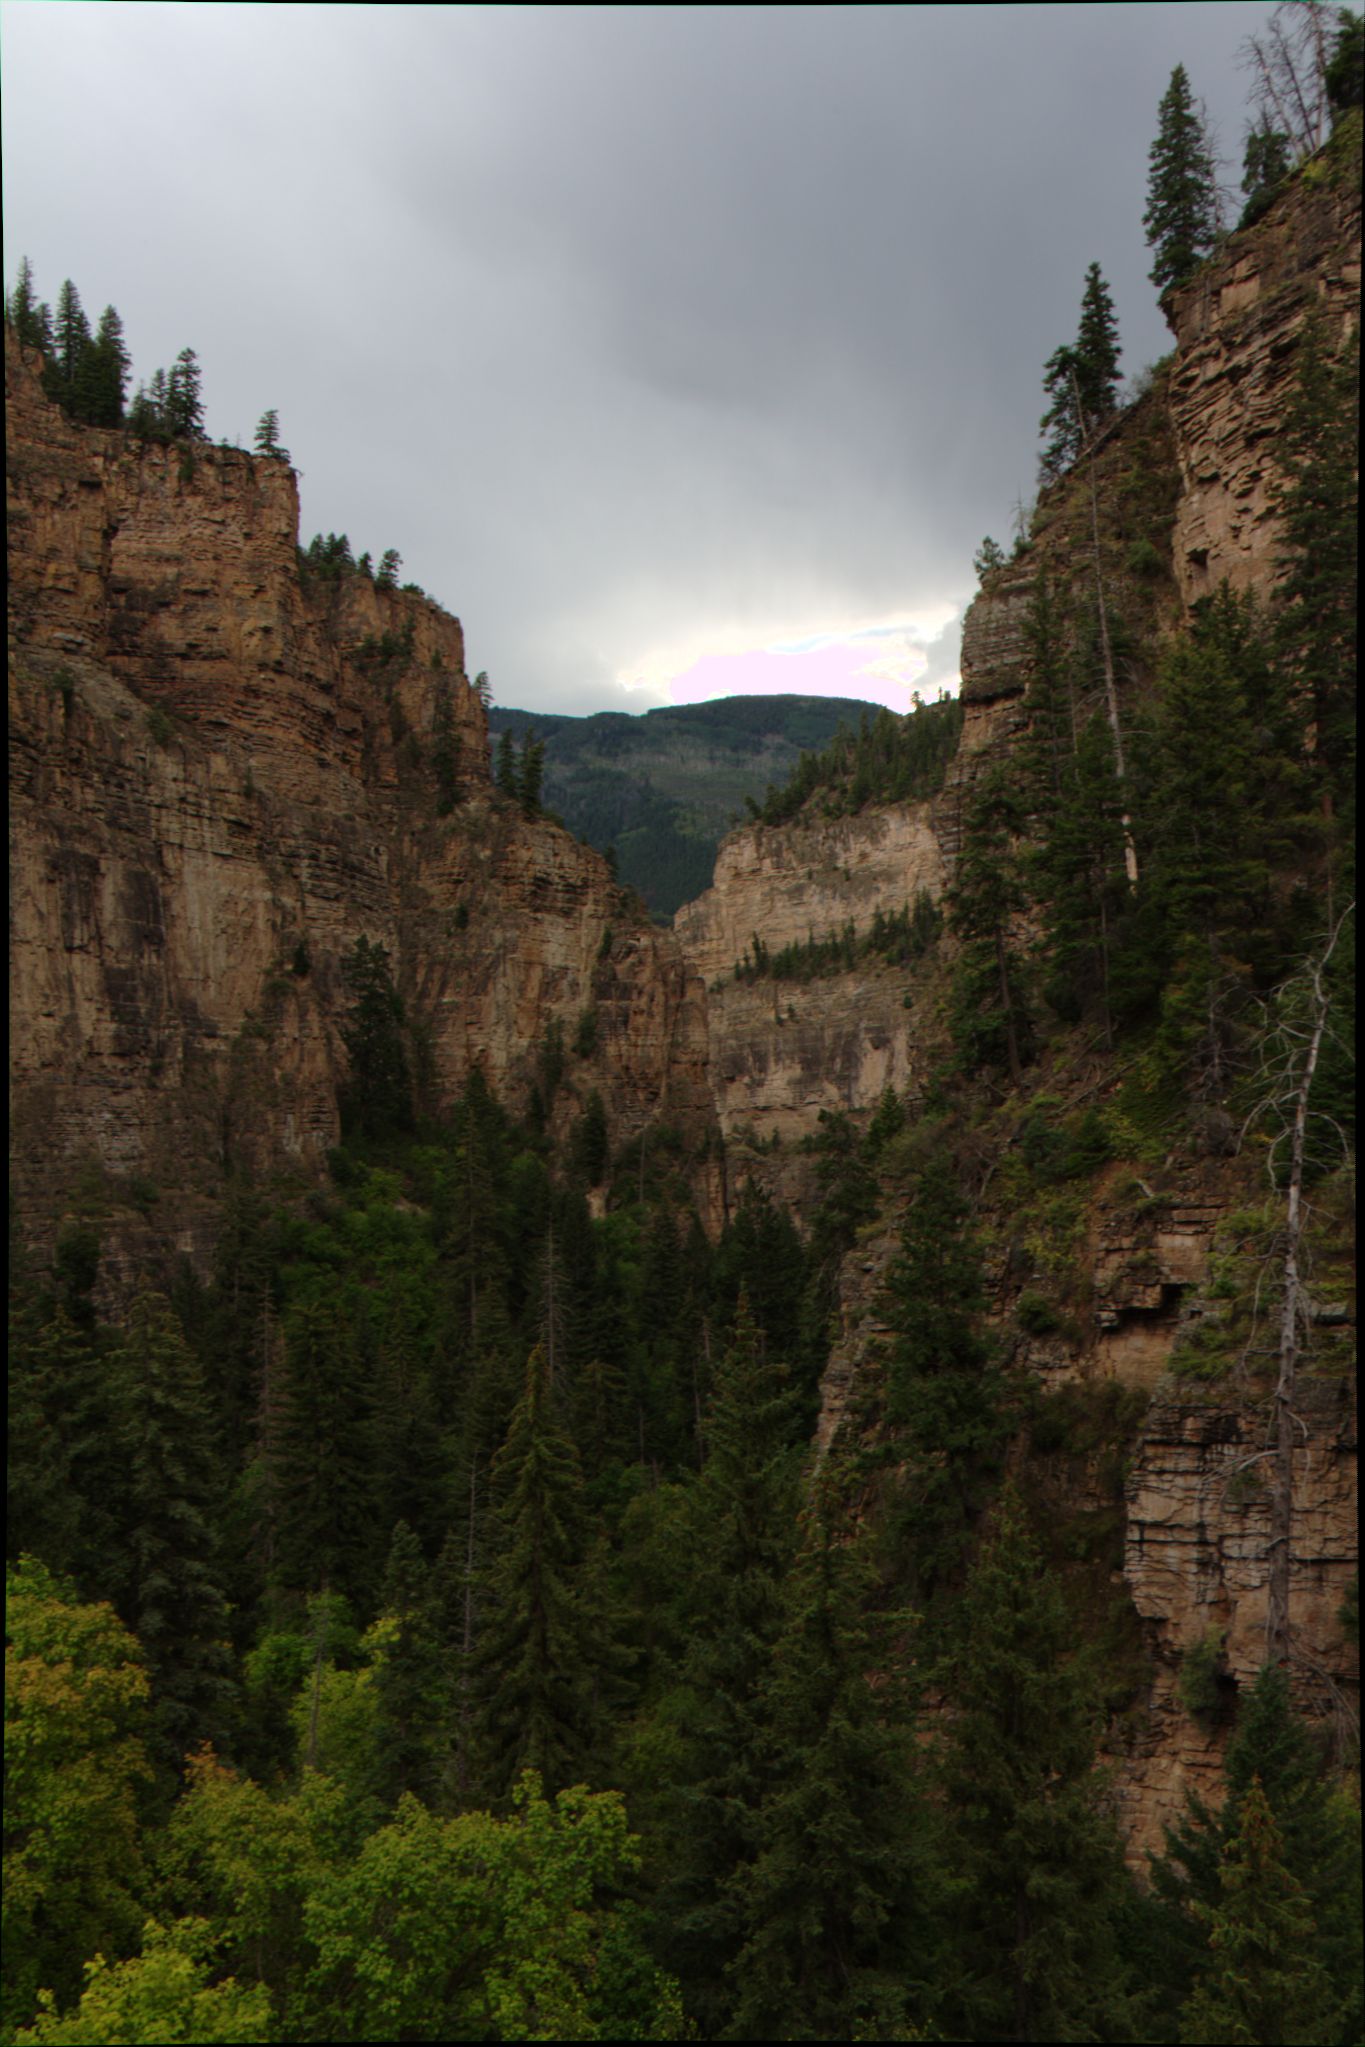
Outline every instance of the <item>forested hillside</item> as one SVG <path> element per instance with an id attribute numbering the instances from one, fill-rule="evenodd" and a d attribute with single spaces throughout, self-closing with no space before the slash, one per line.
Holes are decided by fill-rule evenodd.
<path id="1" fill-rule="evenodd" d="M 801 754 L 820 752 L 842 728 L 850 731 L 875 716 L 875 707 L 855 700 L 797 696 L 728 698 L 692 706 L 656 709 L 637 717 L 608 712 L 581 719 L 494 707 L 488 715 L 496 762 L 508 783 L 520 776 L 527 743 L 540 749 L 543 801 L 573 831 L 604 854 L 610 850 L 622 883 L 637 890 L 653 914 L 663 920 L 710 885 L 716 849 L 722 836 L 771 785 L 785 783 Z M 503 734 L 511 734 L 516 762 L 499 753 Z"/>
<path id="2" fill-rule="evenodd" d="M 836 738 L 799 702 L 804 763 L 762 802 L 750 777 L 793 739 L 769 707 L 538 724 L 489 768 L 485 677 L 466 678 L 458 621 L 332 536 L 303 551 L 284 451 L 215 449 L 178 416 L 150 435 L 42 392 L 53 325 L 9 299 L 14 1012 L 2 2038 L 26 2043 L 589 2039 L 1357 2042 L 1362 2030 L 1354 1390 L 1354 727 L 1360 152 L 1359 20 L 1343 14 L 1319 68 L 1324 136 L 1257 130 L 1244 226 L 1222 234 L 1191 84 L 1178 67 L 1157 115 L 1147 227 L 1174 352 L 1125 404 L 1101 266 L 1085 271 L 1078 334 L 1045 363 L 1040 496 L 1012 554 L 988 542 L 963 642 L 963 696 Z M 678 882 L 697 816 L 676 773 L 680 731 L 753 812 L 675 933 L 655 929 L 598 857 L 556 824 L 552 747 L 603 827 L 645 766 L 669 818 L 619 810 Z"/>

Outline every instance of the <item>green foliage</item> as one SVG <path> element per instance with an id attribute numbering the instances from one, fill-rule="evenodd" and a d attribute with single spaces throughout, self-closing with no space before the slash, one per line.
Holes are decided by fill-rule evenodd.
<path id="1" fill-rule="evenodd" d="M 1342 6 L 1337 11 L 1337 34 L 1326 68 L 1324 82 L 1335 127 L 1350 110 L 1361 108 L 1365 75 L 1365 16 Z"/>
<path id="2" fill-rule="evenodd" d="M 1183 1653 L 1179 1675 L 1179 1694 L 1186 1712 L 1206 1726 L 1224 1716 L 1231 1704 L 1231 1688 L 1228 1679 L 1224 1632 L 1213 1627 Z"/>
<path id="3" fill-rule="evenodd" d="M 177 1772 L 187 1751 L 205 1740 L 222 1740 L 233 1706 L 227 1611 L 218 1564 L 218 1529 L 221 1524 L 217 1454 L 203 1374 L 165 1298 L 145 1292 L 133 1303 L 121 1341 L 107 1363 L 115 1395 L 116 1441 L 121 1461 L 118 1508 L 127 1561 L 119 1577 L 119 1603 L 146 1653 L 152 1688 L 151 1752 L 163 1775 Z"/>
<path id="4" fill-rule="evenodd" d="M 1315 1948 L 1317 1929 L 1310 1899 L 1283 1859 L 1283 1843 L 1259 1778 L 1254 1777 L 1239 1807 L 1238 1827 L 1221 1852 L 1219 1903 L 1194 1908 L 1207 1929 L 1209 1959 L 1181 2013 L 1181 2039 L 1197 2043 L 1286 2043 L 1286 2047 L 1306 2047 L 1338 2036 L 1343 2014 Z"/>
<path id="5" fill-rule="evenodd" d="M 973 566 L 979 581 L 984 583 L 988 576 L 1004 564 L 1007 558 L 1004 551 L 993 538 L 987 536 L 982 542 L 973 558 Z"/>
<path id="6" fill-rule="evenodd" d="M 1214 247 L 1216 219 L 1216 175 L 1208 139 L 1183 66 L 1177 64 L 1158 111 L 1158 133 L 1149 153 L 1148 203 L 1144 216 L 1145 237 L 1154 257 L 1150 278 L 1160 292 L 1185 280 Z"/>
<path id="7" fill-rule="evenodd" d="M 1055 479 L 1073 463 L 1096 429 L 1112 416 L 1116 408 L 1120 350 L 1111 295 L 1097 264 L 1092 263 L 1087 271 L 1077 341 L 1057 348 L 1044 367 L 1044 390 L 1052 402 L 1040 425 L 1040 434 L 1049 437 L 1040 463 L 1044 480 Z"/>
<path id="8" fill-rule="evenodd" d="M 1056 1579 L 1045 1569 L 1016 1495 L 1007 1490 L 960 1602 L 945 1674 L 952 1716 L 939 1771 L 953 1816 L 950 1853 L 954 1888 L 947 1954 L 938 1957 L 939 2021 L 954 2038 L 1040 2040 L 1092 2037 L 1101 2027 L 1122 2037 L 1146 2037 L 1132 2002 L 1137 1986 L 1125 1950 L 1130 1903 L 1120 1842 L 1094 1767 L 1099 1712 L 1096 1686 Z"/>
<path id="9" fill-rule="evenodd" d="M 1292 1706 L 1287 1675 L 1279 1666 L 1265 1665 L 1243 1698 L 1225 1760 L 1226 1797 L 1218 1811 L 1192 1795 L 1182 1820 L 1166 1833 L 1166 1854 L 1152 1863 L 1153 1888 L 1163 1914 L 1163 1975 L 1176 2002 L 1201 1993 L 1200 2022 L 1237 1992 L 1222 1963 L 1242 1951 L 1242 1987 L 1250 1998 L 1280 1996 L 1283 1975 L 1302 1971 L 1306 2015 L 1321 2029 L 1315 2034 L 1261 2032 L 1244 2012 L 1250 2031 L 1210 2036 L 1250 2040 L 1311 2037 L 1348 2043 L 1358 2037 L 1362 2019 L 1361 1854 L 1358 1806 L 1334 1786 L 1321 1750 Z M 1283 1947 L 1267 1919 L 1296 1895 L 1307 1899 L 1307 1924 L 1299 1923 L 1292 1948 Z M 1314 2004 L 1324 1978 L 1332 1993 L 1326 2017 Z M 1247 1804 L 1254 1809 L 1249 1839 L 1243 1829 Z M 1220 1919 L 1226 1929 L 1215 1948 L 1211 1936 Z M 1195 2021 L 1187 2003 L 1183 2038 Z"/>
<path id="10" fill-rule="evenodd" d="M 790 821 L 819 792 L 824 792 L 820 813 L 828 817 L 855 814 L 870 802 L 924 801 L 938 792 L 956 750 L 963 717 L 961 701 L 944 693 L 933 706 L 917 702 L 911 713 L 901 718 L 884 707 L 871 717 L 864 713 L 856 733 L 841 731 L 821 754 L 803 754 L 788 782 L 781 789 L 770 788 L 762 806 L 748 799 L 750 815 L 769 827 Z"/>
<path id="11" fill-rule="evenodd" d="M 1248 198 L 1238 224 L 1239 230 L 1251 226 L 1266 212 L 1277 196 L 1292 167 L 1290 141 L 1286 134 L 1272 126 L 1264 114 L 1259 122 L 1249 129 L 1245 140 L 1241 188 Z"/>
<path id="12" fill-rule="evenodd" d="M 948 1153 L 937 1147 L 927 1157 L 905 1213 L 899 1253 L 888 1274 L 885 1314 L 892 1333 L 887 1390 L 887 1419 L 903 1428 L 902 1464 L 894 1506 L 895 1537 L 910 1595 L 917 1603 L 931 1600 L 959 1568 L 978 1516 L 993 1487 L 1005 1438 L 1004 1383 L 978 1326 L 983 1300 L 979 1252 L 970 1231 L 966 1206 Z"/>
<path id="13" fill-rule="evenodd" d="M 1027 900 L 1019 842 L 1024 822 L 1022 808 L 1002 769 L 996 765 L 977 782 L 963 822 L 962 844 L 948 901 L 950 928 L 963 942 L 953 989 L 953 1037 L 965 1066 L 1006 1064 L 1017 1086 L 1030 1037 L 1020 957 L 1014 934 L 1015 921 Z"/>
<path id="14" fill-rule="evenodd" d="M 211 1984 L 212 1943 L 203 1920 L 183 1919 L 164 1927 L 155 1920 L 146 1921 L 141 1952 L 130 1960 L 109 1964 L 101 1954 L 86 1964 L 86 1984 L 75 2010 L 60 2016 L 49 1993 L 37 2022 L 14 2037 L 26 2047 L 118 2047 L 151 2041 L 189 2047 L 218 2042 L 267 2042 L 274 2036 L 268 1991 L 262 1985 L 243 1989 L 231 1978 Z"/>
<path id="15" fill-rule="evenodd" d="M 393 982 L 386 948 L 361 936 L 344 962 L 343 973 L 353 1000 L 341 1033 L 350 1063 L 350 1079 L 342 1097 L 343 1130 L 373 1142 L 408 1131 L 412 1126 L 411 1081 L 404 1034 L 405 1011 Z"/>
<path id="16" fill-rule="evenodd" d="M 140 1921 L 144 1871 L 135 1793 L 150 1775 L 143 1741 L 149 1687 L 139 1646 L 108 1605 L 82 1603 L 74 1589 L 32 1558 L 24 1558 L 6 1574 L 6 1642 L 3 1902 L 5 1971 L 1 2022 L 7 2036 L 34 2013 L 38 1991 L 46 1986 L 65 2002 L 79 1987 L 81 1960 L 98 1946 L 131 1944 Z"/>
<path id="17" fill-rule="evenodd" d="M 766 1732 L 766 1779 L 754 1823 L 755 1856 L 733 1879 L 733 1899 L 744 1943 L 731 1968 L 735 2005 L 734 2036 L 742 2038 L 853 2039 L 869 2036 L 906 2038 L 918 1988 L 905 1980 L 922 1918 L 923 1821 L 915 1805 L 911 1725 L 894 1633 L 907 1617 L 869 1619 L 874 1583 L 865 1558 L 817 1514 L 806 1517 L 802 1545 L 784 1591 L 783 1619 L 760 1709 Z"/>
<path id="18" fill-rule="evenodd" d="M 279 416 L 276 408 L 270 408 L 261 417 L 255 430 L 253 445 L 257 453 L 289 462 L 289 452 L 279 442 Z"/>

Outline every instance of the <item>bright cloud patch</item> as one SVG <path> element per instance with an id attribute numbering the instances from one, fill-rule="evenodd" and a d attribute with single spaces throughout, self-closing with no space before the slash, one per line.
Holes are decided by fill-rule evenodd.
<path id="1" fill-rule="evenodd" d="M 734 644 L 696 654 L 660 655 L 623 683 L 627 691 L 646 690 L 677 706 L 737 695 L 799 694 L 854 698 L 880 703 L 900 713 L 910 709 L 912 695 L 933 665 L 937 671 L 926 694 L 936 694 L 940 686 L 956 687 L 956 676 L 945 676 L 929 652 L 956 617 L 956 607 L 946 606 L 923 618 L 831 630 L 758 646 Z"/>

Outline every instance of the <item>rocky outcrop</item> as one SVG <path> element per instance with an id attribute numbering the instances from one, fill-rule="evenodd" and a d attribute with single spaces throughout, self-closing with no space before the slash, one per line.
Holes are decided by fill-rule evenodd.
<path id="1" fill-rule="evenodd" d="M 299 576 L 296 483 L 286 463 L 229 449 L 162 447 L 70 423 L 49 401 L 6 331 L 10 550 L 11 1102 L 14 1180 L 27 1227 L 48 1235 L 81 1182 L 138 1235 L 130 1193 L 174 1217 L 178 1248 L 199 1256 L 212 1238 L 223 1178 L 236 1167 L 308 1179 L 337 1140 L 345 957 L 361 935 L 387 947 L 420 1040 L 429 1107 L 448 1099 L 477 1061 L 495 1086 L 524 1098 L 549 1024 L 566 1036 L 592 1011 L 591 1049 L 570 1064 L 553 1113 L 566 1121 L 595 1086 L 619 1136 L 662 1116 L 696 1134 L 710 1125 L 701 988 L 667 934 L 652 932 L 615 885 L 602 858 L 547 821 L 529 821 L 489 787 L 484 709 L 466 679 L 460 623 L 420 594 L 382 591 L 360 574 L 330 584 Z M 439 817 L 431 757 L 438 703 L 449 711 L 458 802 Z M 698 1189 L 713 1220 L 723 1200 L 714 1168 Z"/>
<path id="2" fill-rule="evenodd" d="M 712 888 L 677 913 L 674 927 L 688 960 L 710 985 L 731 974 L 757 935 L 769 952 L 841 931 L 850 920 L 860 932 L 870 926 L 875 911 L 896 911 L 909 904 L 922 889 L 937 900 L 943 885 L 943 858 L 928 805 L 910 805 L 867 810 L 855 816 L 836 819 L 799 819 L 784 827 L 747 826 L 726 836 L 718 856 Z"/>
<path id="3" fill-rule="evenodd" d="M 1182 597 L 1187 605 L 1228 579 L 1235 589 L 1269 590 L 1278 573 L 1276 492 L 1282 477 L 1277 458 L 1305 317 L 1319 315 L 1327 349 L 1338 348 L 1359 323 L 1361 239 L 1359 163 L 1329 149 L 1303 172 L 1254 228 L 1233 236 L 1220 256 L 1165 302 L 1177 347 L 1168 398 L 1182 476 L 1174 539 L 1174 561 Z"/>
<path id="4" fill-rule="evenodd" d="M 1162 1826 L 1179 1816 L 1187 1791 L 1214 1798 L 1227 1728 L 1216 1716 L 1195 1717 L 1181 1693 L 1180 1667 L 1194 1653 L 1221 1654 L 1220 1678 L 1229 1704 L 1235 1687 L 1249 1686 L 1264 1659 L 1270 1506 L 1265 1449 L 1270 1438 L 1269 1401 L 1167 1381 L 1158 1389 L 1140 1432 L 1128 1481 L 1124 1574 L 1152 1650 L 1153 1671 L 1144 1719 L 1124 1764 L 1119 1783 L 1129 1819 L 1131 1853 L 1160 1848 Z M 1331 1717 L 1359 1688 L 1358 1656 L 1343 1635 L 1339 1614 L 1356 1562 L 1356 1433 L 1352 1387 L 1347 1380 L 1301 1378 L 1295 1405 L 1303 1444 L 1296 1456 L 1290 1587 L 1295 1655 L 1292 1677 L 1301 1706 L 1318 1717 Z"/>

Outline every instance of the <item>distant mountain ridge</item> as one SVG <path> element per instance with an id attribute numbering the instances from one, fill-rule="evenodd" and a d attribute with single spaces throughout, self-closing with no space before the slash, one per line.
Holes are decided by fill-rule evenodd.
<path id="1" fill-rule="evenodd" d="M 577 835 L 602 851 L 615 846 L 620 881 L 637 889 L 656 918 L 667 918 L 710 886 L 716 851 L 725 832 L 744 817 L 746 797 L 762 802 L 768 785 L 785 783 L 803 752 L 823 749 L 841 727 L 856 728 L 864 713 L 875 717 L 878 705 L 860 700 L 794 694 L 734 697 L 634 714 L 607 712 L 581 717 L 493 707 L 487 717 L 493 745 L 509 730 L 518 741 L 532 728 L 545 747 L 544 803 Z"/>

